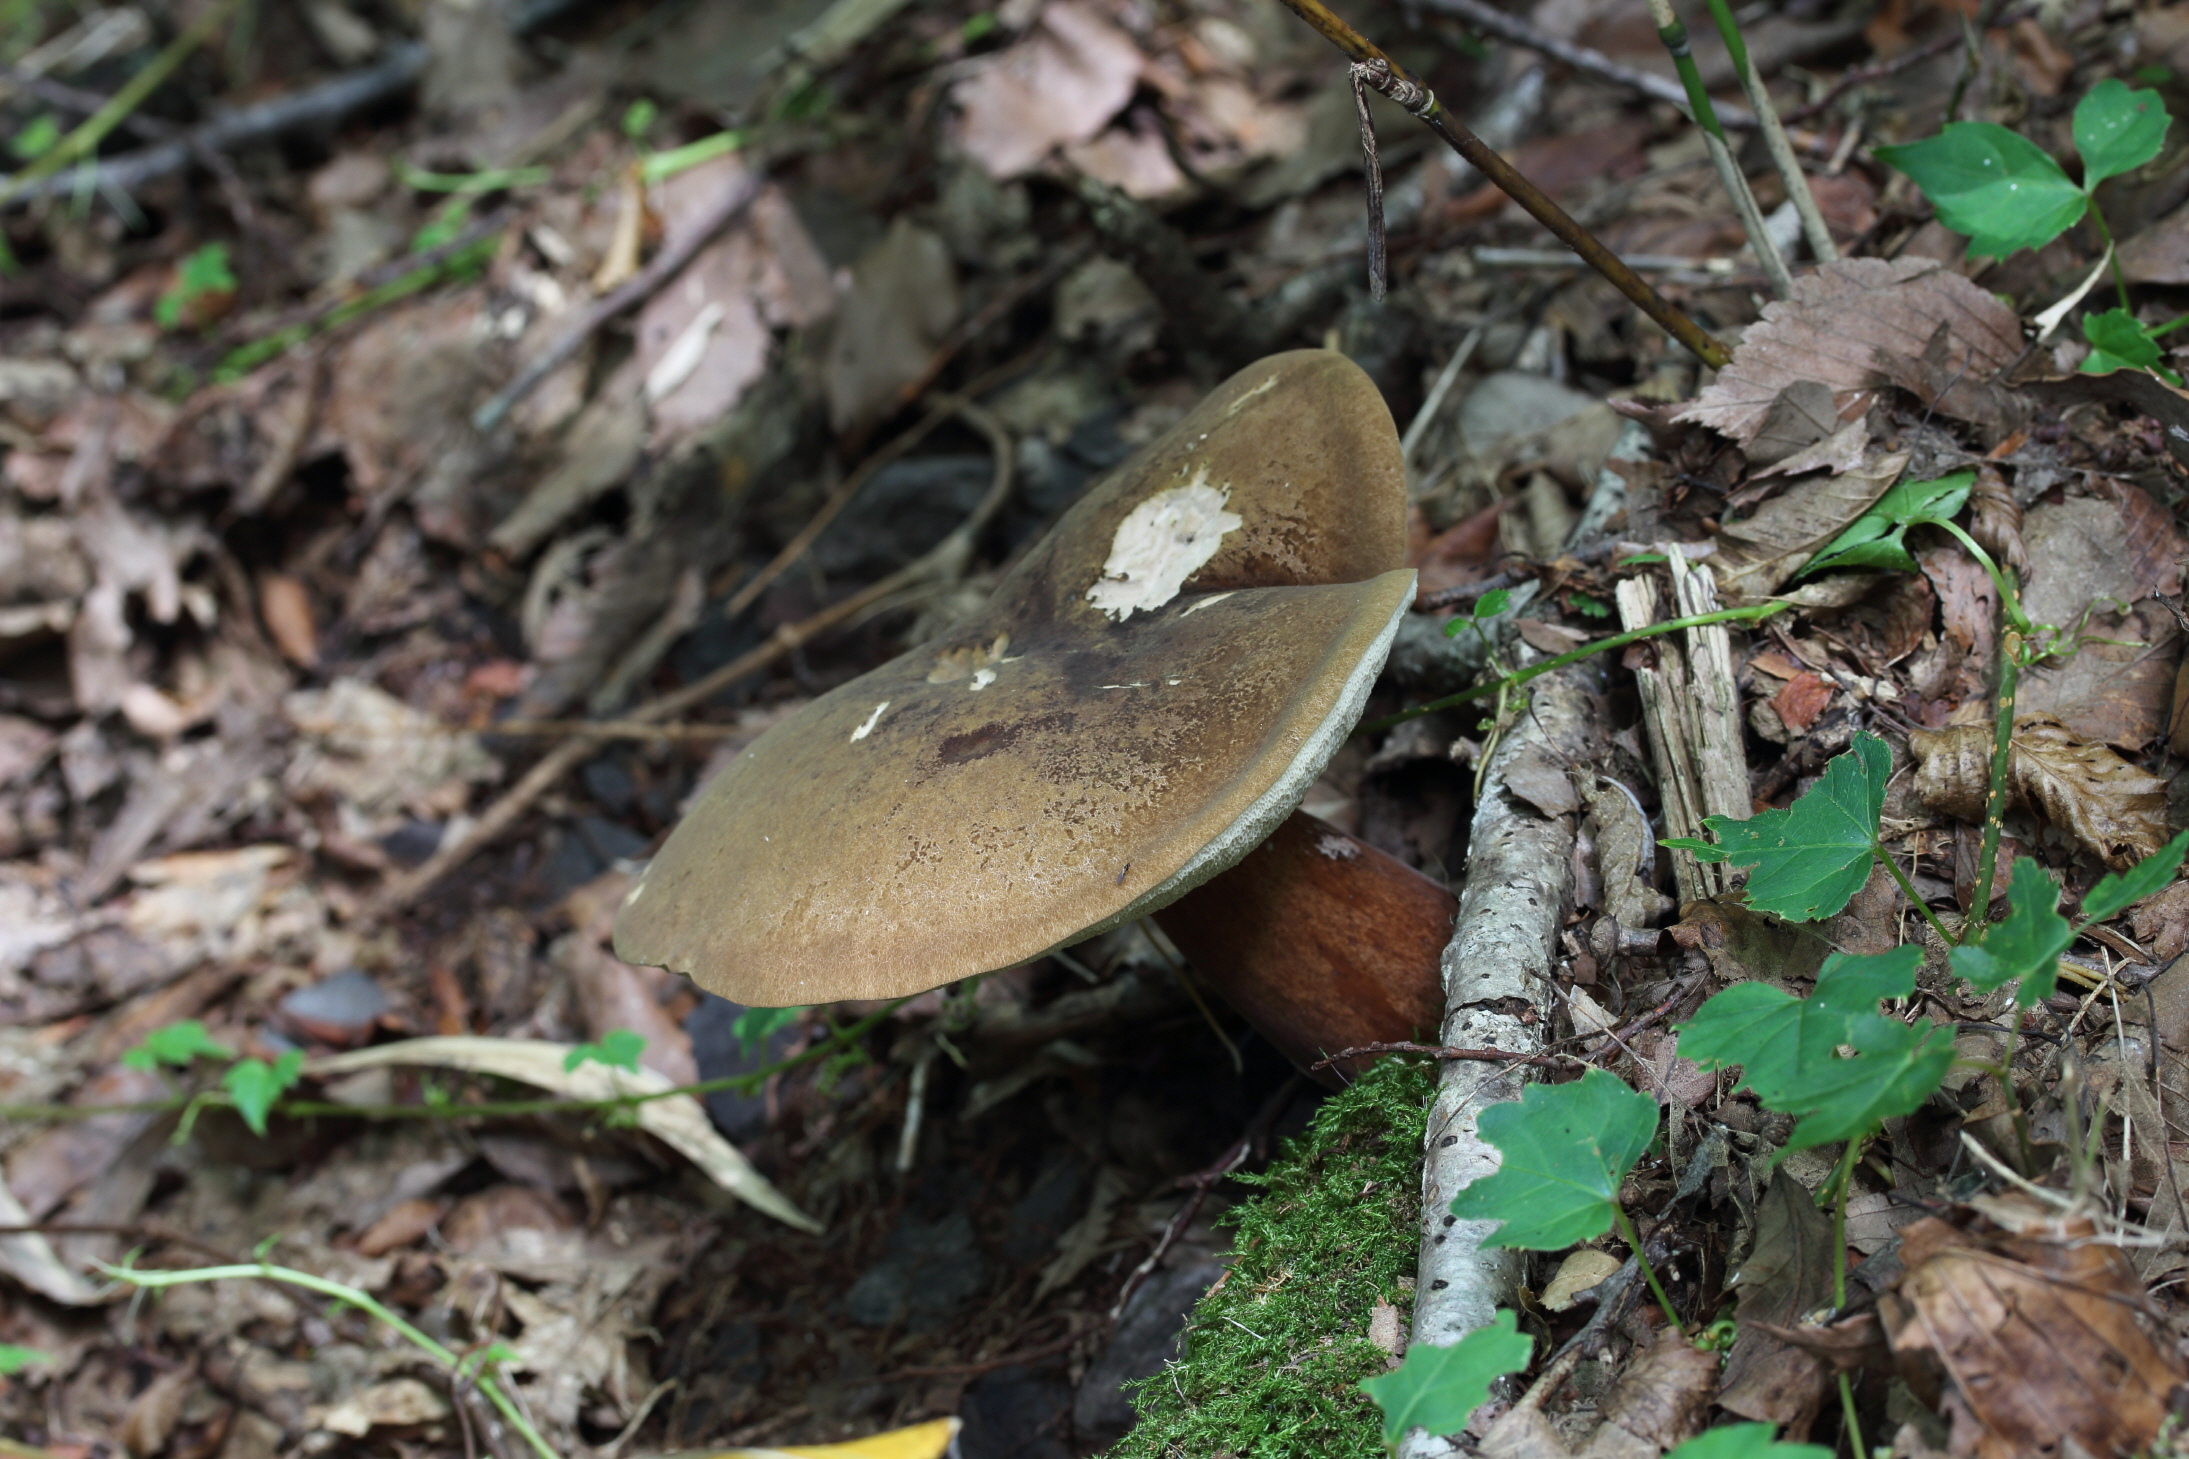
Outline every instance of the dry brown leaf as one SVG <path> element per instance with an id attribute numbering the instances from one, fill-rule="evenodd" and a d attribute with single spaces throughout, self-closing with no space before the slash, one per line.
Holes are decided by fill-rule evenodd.
<path id="1" fill-rule="evenodd" d="M 2045 663 L 2024 677 L 2018 702 L 2022 710 L 2055 714 L 2081 736 L 2136 752 L 2159 736 L 2166 722 L 2180 636 L 2171 613 L 2141 599 L 2177 586 L 2181 541 L 2168 516 L 2133 486 L 2100 481 L 2111 496 L 2079 497 L 2030 509 L 2022 532 L 2035 567 L 2023 593 L 2023 606 L 2032 618 L 2084 636 L 2067 657 Z"/>
<path id="2" fill-rule="evenodd" d="M 1676 421 L 1703 423 L 1747 446 L 1754 441 L 1781 390 L 1799 381 L 1819 381 L 1831 387 L 1842 422 L 1863 414 L 1881 385 L 1901 384 L 1957 419 L 1983 407 L 1989 377 L 2012 365 L 2024 351 L 2019 319 L 2010 308 L 1948 267 L 1930 260 L 1905 258 L 1897 260 L 1846 259 L 1826 264 L 1795 281 L 1793 298 L 1766 304 L 1762 322 L 1749 328 L 1731 363 Z M 1932 381 L 1921 363 L 1942 342 L 1941 361 L 1956 381 Z"/>
<path id="3" fill-rule="evenodd" d="M 2189 467 L 2189 392 L 2170 386 L 2145 370 L 2123 369 L 2100 375 L 2078 373 L 2057 379 L 2041 379 L 2024 384 L 2024 392 L 2042 402 L 2062 407 L 2096 401 L 2125 406 L 2159 421 L 2165 447 L 2177 462 Z"/>
<path id="4" fill-rule="evenodd" d="M 2082 740 L 2060 720 L 2046 713 L 2018 716 L 2010 744 L 2008 803 L 2039 813 L 2117 871 L 2157 851 L 2166 838 L 2166 781 L 2130 764 L 2105 745 Z M 1928 807 L 1973 823 L 1981 823 L 1988 789 L 1992 728 L 1978 723 L 1910 734 L 1910 750 L 1919 764 L 1912 787 Z"/>
<path id="5" fill-rule="evenodd" d="M 1972 490 L 1970 535 L 1999 563 L 2010 566 L 2026 578 L 2030 571 L 2030 563 L 2021 534 L 2022 512 L 2000 469 L 1986 461 L 1976 468 L 1976 480 Z"/>
<path id="6" fill-rule="evenodd" d="M 1791 1427 L 1800 1435 L 1820 1408 L 1828 1380 L 1827 1368 L 1818 1358 L 1761 1330 L 1756 1323 L 1790 1324 L 1830 1299 L 1830 1223 L 1804 1188 L 1781 1167 L 1757 1204 L 1754 1248 L 1738 1272 L 1740 1328 L 1718 1387 L 1718 1405 L 1742 1417 Z"/>
<path id="7" fill-rule="evenodd" d="M 299 667 L 310 668 L 318 662 L 316 626 L 309 596 L 302 582 L 289 575 L 269 572 L 261 576 L 259 587 L 261 616 L 269 635 L 283 655 Z"/>
<path id="8" fill-rule="evenodd" d="M 1811 671 L 1803 670 L 1787 681 L 1771 701 L 1773 708 L 1789 729 L 1799 733 L 1807 730 L 1829 704 L 1837 686 Z"/>
<path id="9" fill-rule="evenodd" d="M 1796 380 L 1781 389 L 1760 422 L 1746 452 L 1751 461 L 1762 464 L 1779 463 L 1834 434 L 1841 428 L 1832 387 L 1816 380 Z"/>
<path id="10" fill-rule="evenodd" d="M 1995 656 L 1994 627 L 1997 616 L 1997 589 L 1990 576 L 1969 556 L 1954 545 L 1917 552 L 1916 556 L 1925 577 L 1937 593 L 1944 633 L 1935 651 L 1925 654 L 1910 666 L 1915 687 L 1927 699 L 1957 702 L 1985 694 Z"/>
<path id="11" fill-rule="evenodd" d="M 2100 1243 L 2089 1220 L 2042 1222 L 2011 1236 L 1984 1222 L 1965 1230 L 1933 1216 L 1904 1228 L 1901 1254 L 1907 1275 L 1879 1304 L 1897 1361 L 1918 1392 L 1949 1379 L 1977 1433 L 1955 1432 L 1952 1452 L 1987 1459 L 2068 1452 L 2074 1445 L 2091 1454 L 2141 1453 L 2151 1444 L 2168 1411 L 2168 1394 L 2185 1377 L 2181 1365 L 2136 1322 L 2144 1288 L 2122 1250 Z"/>
<path id="12" fill-rule="evenodd" d="M 955 133 L 957 144 L 993 177 L 1004 180 L 1030 171 L 1057 145 L 1090 140 L 1131 100 L 1144 60 L 1131 38 L 1086 4 L 1055 0 L 1044 8 L 1035 27 L 1018 42 L 984 60 L 952 88 L 951 98 L 960 113 Z"/>
<path id="13" fill-rule="evenodd" d="M 1581 1459 L 1604 1459 L 1640 1452 L 1664 1452 L 1696 1433 L 1717 1389 L 1718 1354 L 1699 1350 L 1678 1330 L 1669 1326 L 1660 1330 L 1653 1346 L 1633 1358 L 1603 1406 L 1604 1422 L 1580 1451 Z"/>
<path id="14" fill-rule="evenodd" d="M 1901 474 L 1910 458 L 1906 452 L 1876 454 L 1859 468 L 1840 475 L 1799 482 L 1744 521 L 1725 526 L 1720 533 L 1720 555 L 1714 560 L 1722 596 L 1730 603 L 1751 602 L 1770 595 L 1822 548 L 1872 505 Z"/>
<path id="15" fill-rule="evenodd" d="M 1867 416 L 1860 416 L 1825 437 L 1761 471 L 1752 473 L 1752 479 L 1763 479 L 1781 475 L 1792 476 L 1823 468 L 1837 474 L 1856 469 L 1867 454 L 1870 438 Z"/>

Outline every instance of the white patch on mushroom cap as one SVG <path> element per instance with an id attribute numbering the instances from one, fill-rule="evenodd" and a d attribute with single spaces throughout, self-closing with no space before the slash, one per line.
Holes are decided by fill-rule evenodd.
<path id="1" fill-rule="evenodd" d="M 1176 597 L 1187 579 L 1215 556 L 1226 533 L 1244 526 L 1243 517 L 1226 510 L 1228 492 L 1207 484 L 1204 466 L 1189 484 L 1159 492 L 1136 506 L 1118 526 L 1101 577 L 1086 593 L 1087 600 L 1117 623 L 1124 621 L 1135 611 L 1153 611 Z"/>
<path id="2" fill-rule="evenodd" d="M 865 738 L 871 733 L 892 701 L 884 701 L 877 705 L 865 721 L 853 731 L 850 737 L 851 742 L 856 742 Z"/>

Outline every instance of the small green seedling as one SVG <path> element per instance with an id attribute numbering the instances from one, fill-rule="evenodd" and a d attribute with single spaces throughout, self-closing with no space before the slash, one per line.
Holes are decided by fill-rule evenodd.
<path id="1" fill-rule="evenodd" d="M 1559 1085 L 1528 1084 L 1519 1101 L 1492 1104 L 1479 1116 L 1478 1133 L 1502 1153 L 1499 1171 L 1461 1190 L 1450 1206 L 1453 1216 L 1504 1223 L 1481 1243 L 1485 1246 L 1556 1251 L 1600 1236 L 1616 1225 L 1672 1325 L 1683 1325 L 1642 1250 L 1642 1243 L 1617 1197 L 1623 1179 L 1657 1136 L 1658 1103 L 1603 1069 L 1590 1069 L 1576 1082 Z"/>
<path id="2" fill-rule="evenodd" d="M 565 1072 L 574 1071 L 586 1062 L 596 1062 L 605 1066 L 624 1069 L 636 1073 L 639 1068 L 639 1058 L 648 1041 L 641 1035 L 627 1028 L 618 1028 L 607 1033 L 599 1041 L 578 1044 L 565 1054 L 562 1065 Z"/>
<path id="3" fill-rule="evenodd" d="M 1973 469 L 1929 481 L 1899 483 L 1888 489 L 1868 510 L 1805 564 L 1800 576 L 1831 571 L 1919 571 L 1919 567 L 1903 543 L 1910 526 L 1950 519 L 1965 506 L 1976 478 Z"/>
<path id="4" fill-rule="evenodd" d="M 200 1056 L 222 1061 L 234 1060 L 234 1051 L 210 1037 L 201 1021 L 189 1018 L 151 1030 L 142 1041 L 122 1055 L 121 1062 L 127 1067 L 151 1073 L 162 1065 L 184 1069 Z"/>
<path id="5" fill-rule="evenodd" d="M 1970 238 L 1970 254 L 2003 258 L 2023 248 L 2040 249 L 2087 214 L 2111 255 L 2114 241 L 2094 194 L 2100 182 L 2149 163 L 2162 149 L 2171 120 L 2159 94 L 2108 78 L 2080 100 L 2073 116 L 2073 137 L 2083 164 L 2083 181 L 2078 186 L 2048 153 L 2007 128 L 1988 122 L 1951 122 L 1936 136 L 1909 144 L 1874 148 L 1878 158 L 1908 175 L 1933 204 L 1940 223 Z M 2178 387 L 2181 378 L 2163 365 L 2157 338 L 2182 320 L 2152 330 L 2134 317 L 2116 255 L 2113 270 L 2120 308 L 2084 318 L 2084 333 L 2094 349 L 2080 368 L 2086 373 L 2106 373 L 2119 368 L 2147 368 Z"/>
<path id="6" fill-rule="evenodd" d="M 10 152 L 21 162 L 33 162 L 52 150 L 61 140 L 62 130 L 56 117 L 51 113 L 41 113 L 17 132 L 8 145 Z"/>
<path id="7" fill-rule="evenodd" d="M 748 1008 L 738 1015 L 732 1026 L 732 1034 L 738 1040 L 742 1057 L 749 1060 L 755 1056 L 775 1033 L 795 1023 L 810 1010 L 801 1006 L 778 1008 Z"/>
<path id="8" fill-rule="evenodd" d="M 659 118 L 660 112 L 658 105 L 650 99 L 642 97 L 631 102 L 624 113 L 621 123 L 621 130 L 627 139 L 635 142 L 643 139 L 653 128 Z"/>
<path id="9" fill-rule="evenodd" d="M 1517 1332 L 1516 1313 L 1501 1309 L 1489 1325 L 1471 1332 L 1457 1344 L 1437 1346 L 1417 1342 L 1409 1347 L 1403 1365 L 1397 1370 L 1361 1381 L 1359 1387 L 1375 1401 L 1382 1412 L 1384 1445 L 1393 1452 L 1408 1432 L 1418 1427 L 1438 1436 L 1458 1433 L 1487 1398 L 1494 1379 L 1527 1368 L 1534 1340 Z"/>
<path id="10" fill-rule="evenodd" d="M 263 1138 L 268 1132 L 268 1117 L 274 1102 L 296 1084 L 300 1077 L 303 1053 L 292 1048 L 280 1054 L 272 1064 L 256 1058 L 246 1058 L 235 1063 L 224 1073 L 221 1083 L 229 1094 L 236 1110 L 254 1134 Z"/>
<path id="11" fill-rule="evenodd" d="M 234 1050 L 211 1038 L 200 1020 L 181 1020 L 150 1031 L 144 1040 L 121 1056 L 126 1067 L 149 1071 L 162 1067 L 187 1068 L 200 1057 L 229 1064 L 220 1081 L 229 1101 L 256 1136 L 266 1136 L 268 1117 L 276 1100 L 299 1081 L 303 1059 L 301 1051 L 288 1049 L 271 1064 L 255 1057 L 238 1060 Z M 191 1099 L 176 1133 L 177 1142 L 187 1138 L 203 1095 Z"/>
<path id="12" fill-rule="evenodd" d="M 227 245 L 211 242 L 193 251 L 182 260 L 174 283 L 155 301 L 155 319 L 165 329 L 175 329 L 183 325 L 200 306 L 221 296 L 233 294 L 239 284 L 230 267 Z"/>
<path id="13" fill-rule="evenodd" d="M 0 1378 L 15 1376 L 33 1364 L 50 1363 L 50 1355 L 39 1350 L 9 1343 L 0 1343 Z"/>

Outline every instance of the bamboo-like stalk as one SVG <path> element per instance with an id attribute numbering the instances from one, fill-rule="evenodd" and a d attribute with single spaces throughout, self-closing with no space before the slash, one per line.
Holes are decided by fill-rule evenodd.
<path id="1" fill-rule="evenodd" d="M 1659 38 L 1669 51 L 1688 97 L 1693 116 L 1702 130 L 1714 168 L 1735 209 L 1759 263 L 1774 293 L 1782 299 L 1791 295 L 1791 275 L 1765 224 L 1763 215 L 1736 160 L 1692 56 L 1686 30 L 1668 0 L 1648 0 Z"/>
<path id="2" fill-rule="evenodd" d="M 1819 263 L 1833 261 L 1840 256 L 1762 77 L 1747 48 L 1728 0 L 1705 0 L 1745 92 L 1753 108 L 1769 155 L 1780 173 L 1804 231 L 1813 259 Z"/>
<path id="3" fill-rule="evenodd" d="M 1337 47 L 1352 63 L 1359 79 L 1408 111 L 1564 243 L 1691 353 L 1714 368 L 1721 368 L 1732 359 L 1728 348 L 1665 298 L 1508 162 L 1441 106 L 1433 93 L 1319 0 L 1283 0 L 1287 7 Z"/>

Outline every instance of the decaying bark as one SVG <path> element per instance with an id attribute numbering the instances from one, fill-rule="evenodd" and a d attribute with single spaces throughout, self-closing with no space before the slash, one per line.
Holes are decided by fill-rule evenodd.
<path id="1" fill-rule="evenodd" d="M 1534 682 L 1530 709 L 1522 711 L 1494 752 L 1472 823 L 1459 921 L 1441 962 L 1448 1003 L 1442 1034 L 1444 1044 L 1531 1053 L 1541 1050 L 1550 1026 L 1557 941 L 1571 893 L 1575 816 L 1547 817 L 1506 791 L 1506 775 L 1525 756 L 1578 767 L 1601 762 L 1608 727 L 1590 709 L 1599 669 L 1586 662 Z M 1493 1223 L 1456 1220 L 1446 1212 L 1453 1195 L 1473 1181 L 1495 1171 L 1499 1156 L 1477 1133 L 1477 1119 L 1485 1105 L 1518 1097 L 1528 1066 L 1450 1060 L 1443 1067 L 1425 1141 L 1422 1239 L 1413 1322 L 1413 1340 L 1441 1347 L 1488 1323 L 1501 1302 L 1508 1302 L 1519 1274 L 1518 1253 L 1481 1247 Z M 1405 1453 L 1422 1456 L 1450 1452 L 1441 1440 L 1417 1440 Z"/>

